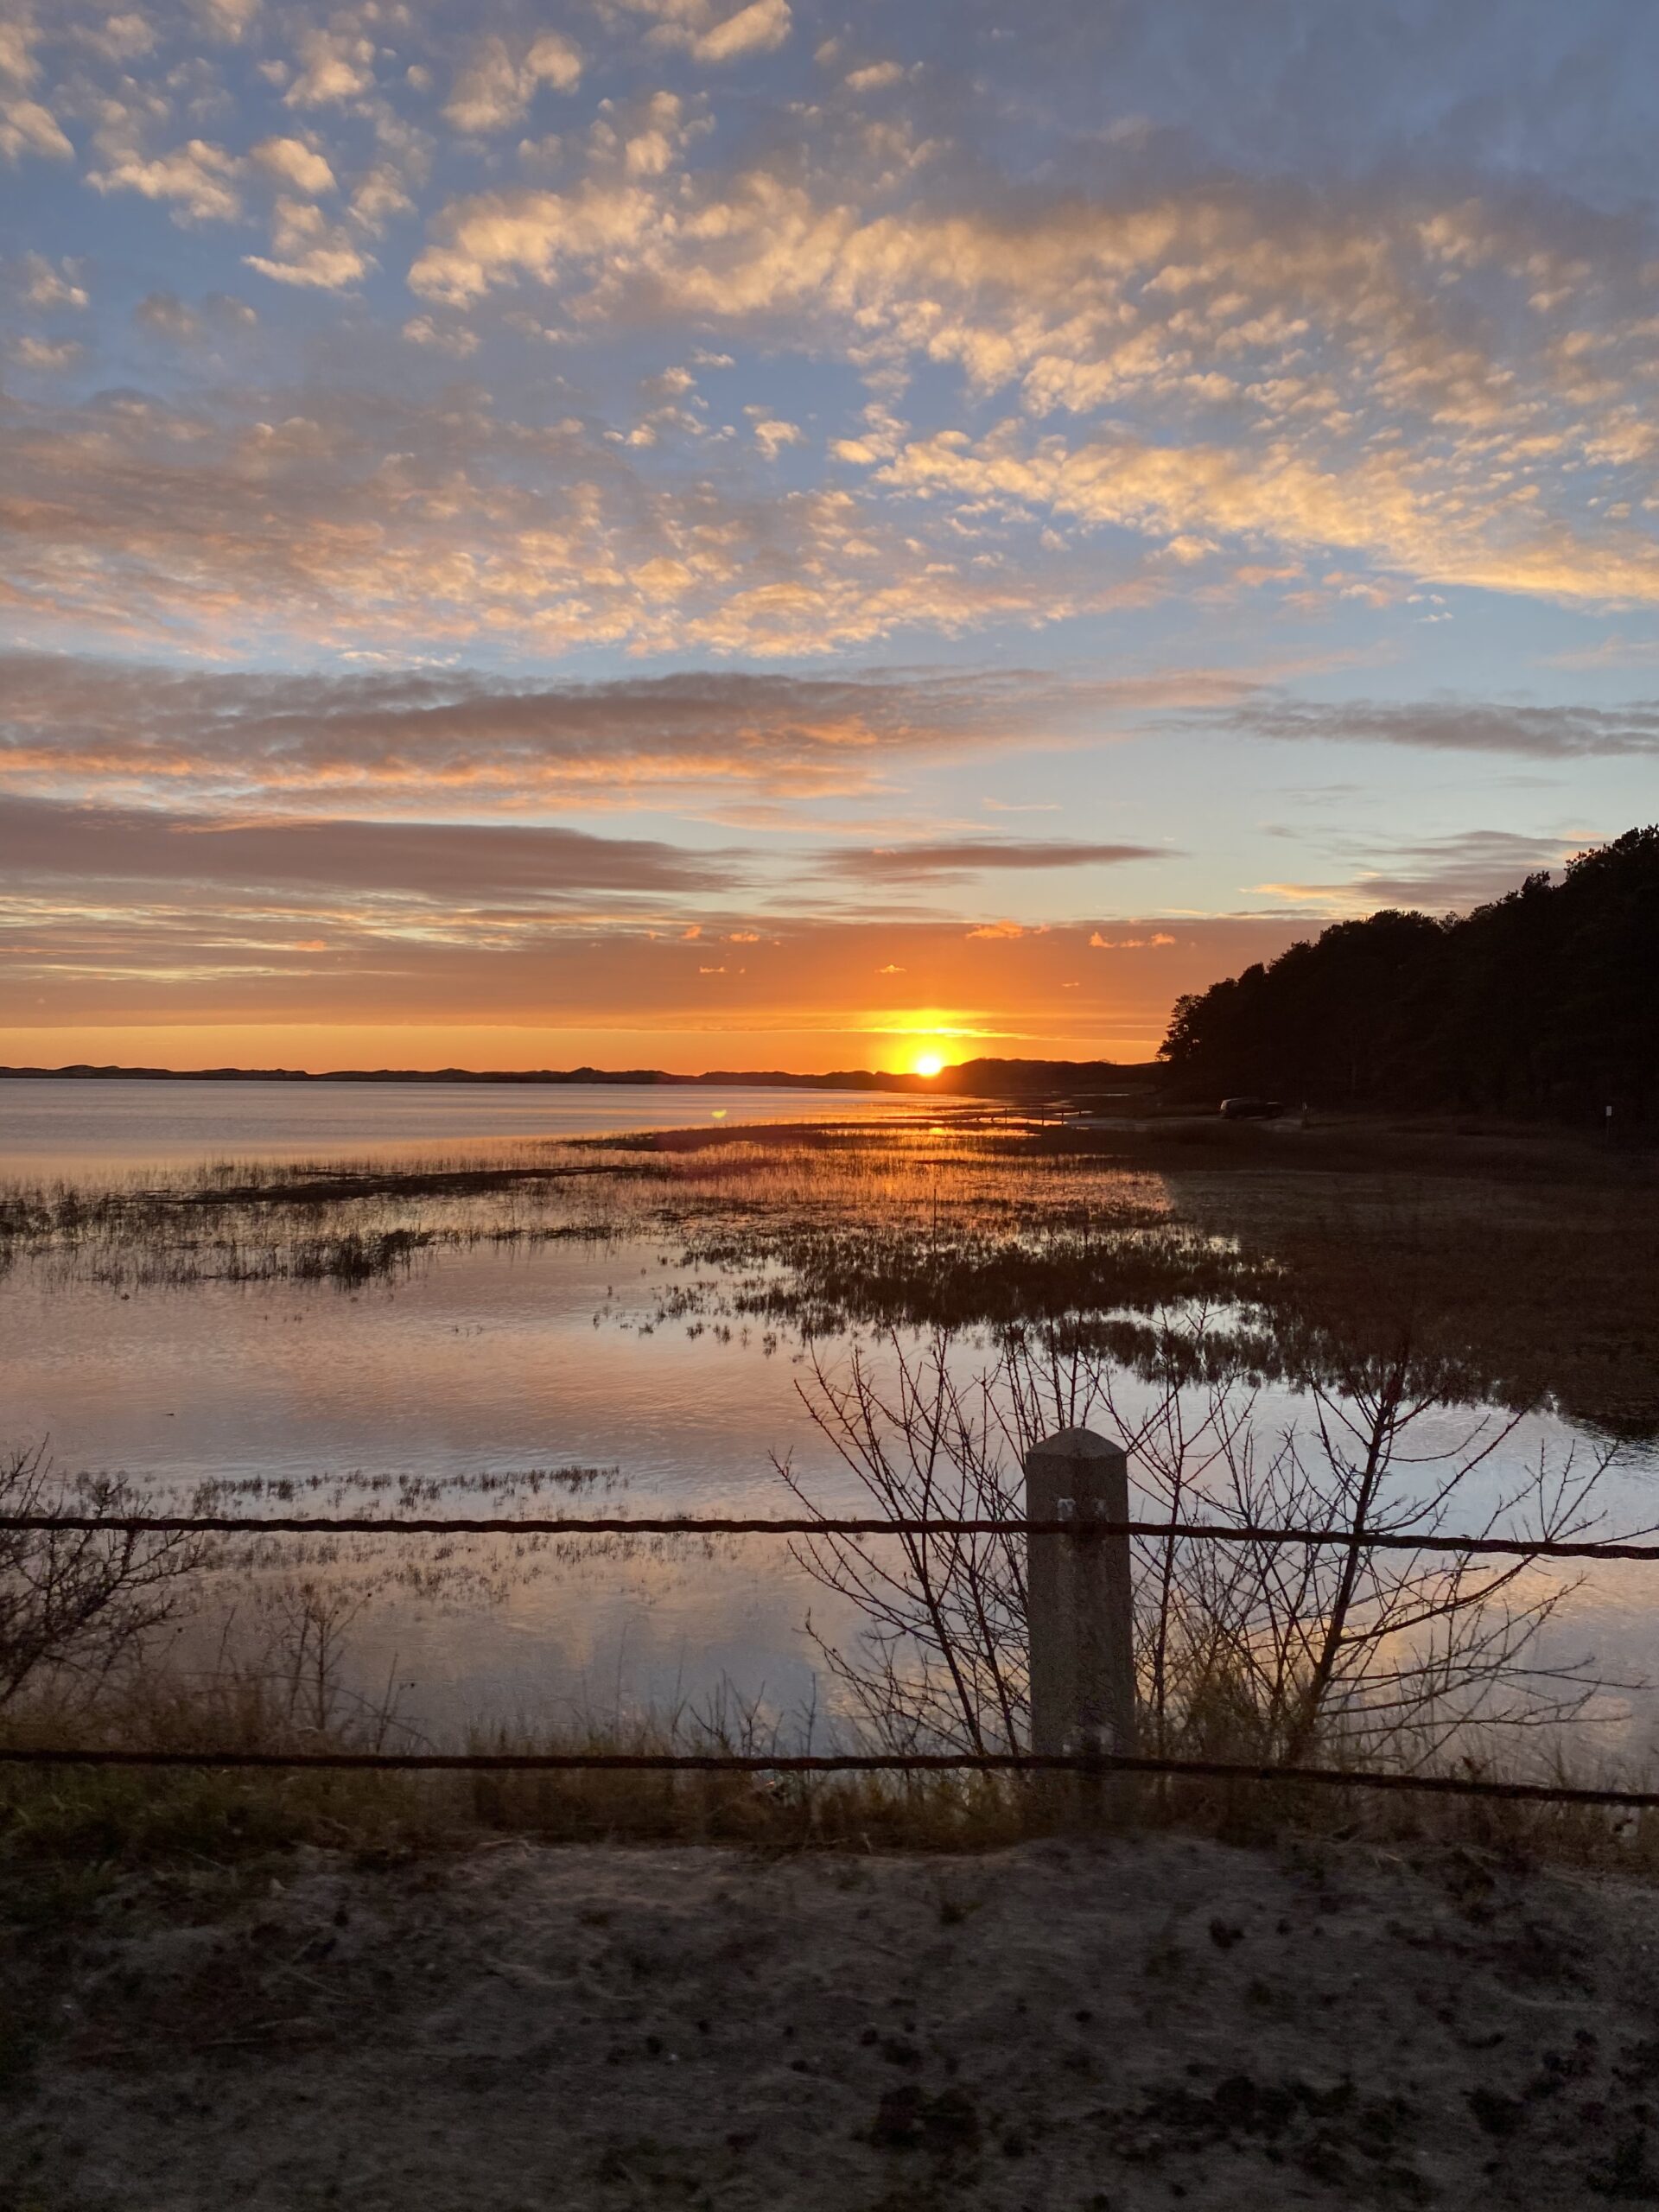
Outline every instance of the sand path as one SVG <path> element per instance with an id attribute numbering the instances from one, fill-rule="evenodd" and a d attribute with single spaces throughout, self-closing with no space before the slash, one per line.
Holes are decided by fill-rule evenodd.
<path id="1" fill-rule="evenodd" d="M 543 2208 L 668 2206 L 928 2212 L 928 2208 L 1188 2208 L 1591 2206 L 1659 2198 L 1659 1892 L 1602 1878 L 1506 1874 L 1472 1853 L 1393 1854 L 1351 1845 L 1244 1850 L 1175 1835 L 1038 1845 L 983 1858 L 761 1859 L 726 1849 L 499 1847 L 375 1870 L 309 1850 L 228 1903 L 221 1884 L 134 1879 L 70 1938 L 40 1930 L 11 1946 L 12 2010 L 33 2004 L 36 2026 L 14 2043 L 0 2125 L 0 2205 L 7 2212 L 543 2212 Z"/>

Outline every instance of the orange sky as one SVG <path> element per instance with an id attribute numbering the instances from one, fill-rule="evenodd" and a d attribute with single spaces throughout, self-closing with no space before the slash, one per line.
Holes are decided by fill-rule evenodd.
<path id="1" fill-rule="evenodd" d="M 9 1065 L 283 1065 L 316 1070 L 347 1066 L 653 1066 L 686 1074 L 710 1069 L 908 1070 L 929 1056 L 951 1062 L 979 1056 L 1147 1058 L 1155 1052 L 1173 997 L 1254 957 L 1271 957 L 1288 937 L 1282 924 L 1121 925 L 1109 939 L 1098 927 L 1013 931 L 1014 925 L 777 927 L 670 938 L 604 938 L 514 950 L 451 950 L 437 968 L 425 946 L 400 963 L 381 948 L 378 974 L 364 977 L 358 952 L 296 954 L 250 991 L 245 972 L 86 982 L 59 994 L 55 1021 L 41 1021 L 0 984 L 5 1052 Z"/>

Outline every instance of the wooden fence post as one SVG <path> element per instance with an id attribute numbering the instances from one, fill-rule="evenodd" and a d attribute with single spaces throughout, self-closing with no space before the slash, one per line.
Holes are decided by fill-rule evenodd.
<path id="1" fill-rule="evenodd" d="M 1026 1510 L 1030 1519 L 1076 1521 L 1077 1535 L 1031 1535 L 1027 1540 L 1027 1599 L 1032 1751 L 1042 1753 L 1134 1752 L 1135 1743 L 1135 1688 L 1129 1540 L 1127 1535 L 1090 1535 L 1090 1522 L 1128 1519 L 1128 1457 L 1122 1448 L 1085 1428 L 1061 1432 L 1031 1448 L 1026 1460 Z M 1080 1805 L 1100 1804 L 1099 1788 L 1081 1794 Z M 1121 1784 L 1111 1795 L 1120 1806 L 1125 1792 Z"/>

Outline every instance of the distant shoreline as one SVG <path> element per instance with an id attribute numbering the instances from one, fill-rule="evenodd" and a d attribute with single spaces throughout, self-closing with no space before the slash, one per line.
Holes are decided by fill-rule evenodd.
<path id="1" fill-rule="evenodd" d="M 308 1071 L 284 1069 L 213 1068 L 194 1071 L 75 1064 L 60 1067 L 0 1066 L 0 1080 L 31 1081 L 247 1083 L 308 1084 L 461 1084 L 569 1087 L 664 1087 L 878 1091 L 925 1096 L 1019 1094 L 1101 1087 L 1104 1084 L 1147 1084 L 1162 1073 L 1154 1064 L 982 1060 L 945 1067 L 936 1076 L 865 1070 L 803 1074 L 778 1071 L 714 1071 L 686 1076 L 657 1070 L 479 1071 L 462 1068 Z"/>

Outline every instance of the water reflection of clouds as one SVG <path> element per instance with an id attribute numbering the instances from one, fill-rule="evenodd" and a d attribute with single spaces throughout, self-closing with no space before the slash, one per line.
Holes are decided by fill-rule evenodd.
<path id="1" fill-rule="evenodd" d="M 659 1320 L 664 1291 L 696 1277 L 658 1245 L 639 1239 L 597 1248 L 573 1243 L 458 1249 L 410 1278 L 343 1296 L 332 1287 L 213 1283 L 128 1296 L 97 1283 L 41 1281 L 25 1265 L 0 1287 L 0 1392 L 18 1436 L 48 1435 L 68 1465 L 124 1470 L 159 1502 L 176 1502 L 202 1479 L 296 1484 L 298 1509 L 397 1510 L 377 1478 L 411 1478 L 467 1511 L 511 1510 L 510 1494 L 483 1497 L 467 1478 L 574 1465 L 617 1470 L 608 1509 L 771 1513 L 784 1507 L 771 1456 L 791 1452 L 823 1503 L 854 1503 L 857 1493 L 810 1421 L 798 1390 L 806 1359 L 796 1341 Z M 373 1598 L 352 1634 L 364 1681 L 404 1682 L 404 1711 L 430 1730 L 626 1710 L 709 1695 L 721 1681 L 786 1713 L 804 1708 L 813 1691 L 806 1612 L 835 1637 L 851 1632 L 853 1619 L 800 1574 L 778 1540 L 574 1545 L 502 1538 L 406 1550 L 416 1540 L 262 1545 L 261 1574 L 308 1571 L 336 1575 Z M 1643 1675 L 1653 1649 L 1651 1571 L 1601 1568 L 1563 1605 L 1545 1649 L 1553 1664 L 1594 1649 L 1609 1675 Z M 1568 1425 L 1547 1411 L 1523 1418 L 1469 1490 L 1471 1516 L 1543 1451 L 1558 1460 L 1575 1441 Z M 1620 1468 L 1605 1502 L 1621 1528 L 1652 1518 L 1651 1475 L 1633 1459 Z M 1280 1432 L 1307 1411 L 1294 1389 L 1267 1385 L 1255 1409 L 1262 1433 Z M 1452 1406 L 1427 1417 L 1420 1449 L 1451 1449 L 1469 1433 L 1471 1410 Z M 1151 1407 L 1155 1386 L 1120 1372 L 1119 1407 L 1131 1421 Z M 955 1357 L 966 1376 L 987 1362 L 984 1332 L 961 1338 Z M 544 1484 L 521 1510 L 556 1513 L 566 1494 Z M 845 1340 L 823 1345 L 831 1363 L 847 1357 Z"/>

